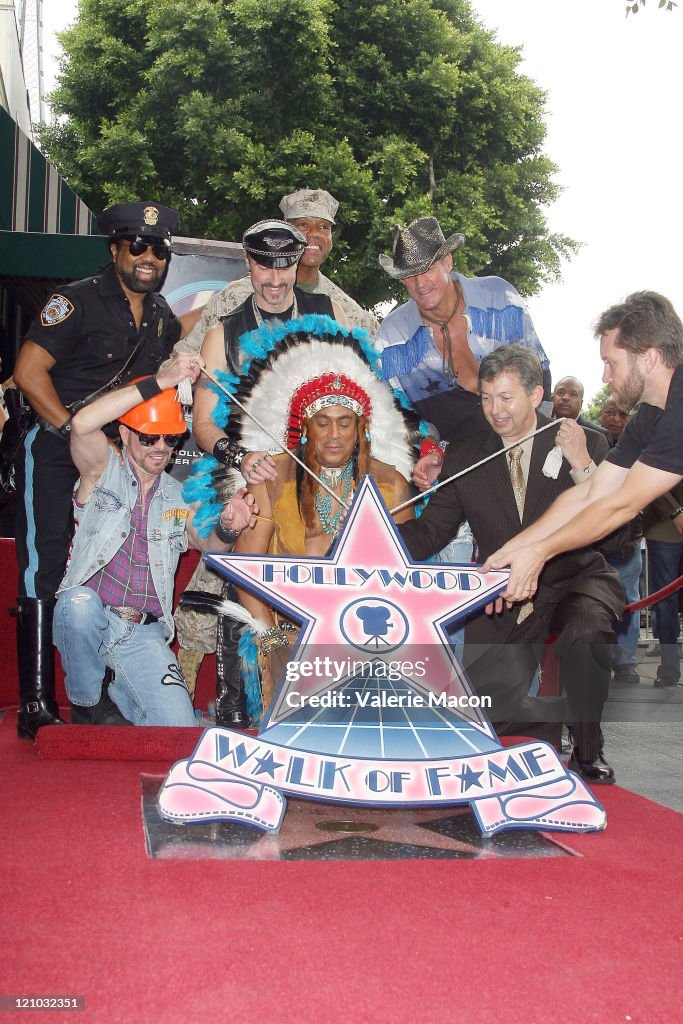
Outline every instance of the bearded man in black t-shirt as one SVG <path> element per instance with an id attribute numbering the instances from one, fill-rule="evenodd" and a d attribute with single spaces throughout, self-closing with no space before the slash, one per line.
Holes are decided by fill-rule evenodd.
<path id="1" fill-rule="evenodd" d="M 528 600 L 536 592 L 539 574 L 546 562 L 558 554 L 589 545 L 630 520 L 650 503 L 673 488 L 683 476 L 683 325 L 671 302 L 656 292 L 644 291 L 630 295 L 624 302 L 609 308 L 597 321 L 594 334 L 600 339 L 600 352 L 604 365 L 603 379 L 623 409 L 640 406 L 625 427 L 616 445 L 588 481 L 563 493 L 539 520 L 516 536 L 488 558 L 482 571 L 510 566 L 508 586 L 502 597 L 509 603 Z M 671 510 L 670 519 L 683 515 L 683 506 Z"/>

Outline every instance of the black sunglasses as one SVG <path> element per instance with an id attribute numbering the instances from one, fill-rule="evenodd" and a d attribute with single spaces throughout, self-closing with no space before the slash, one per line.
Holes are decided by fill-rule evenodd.
<path id="1" fill-rule="evenodd" d="M 136 257 L 141 255 L 151 248 L 155 258 L 161 261 L 169 260 L 171 256 L 171 248 L 169 243 L 154 243 L 146 241 L 139 236 L 132 239 L 122 239 L 119 241 L 127 241 L 131 256 Z"/>
<path id="2" fill-rule="evenodd" d="M 170 448 L 174 448 L 181 440 L 184 434 L 156 434 L 140 432 L 133 427 L 127 428 L 137 435 L 140 445 L 144 447 L 153 447 L 160 438 L 163 438 L 164 443 Z"/>

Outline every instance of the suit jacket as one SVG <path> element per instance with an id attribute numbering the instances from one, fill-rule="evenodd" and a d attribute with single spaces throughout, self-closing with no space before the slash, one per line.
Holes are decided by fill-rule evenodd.
<path id="1" fill-rule="evenodd" d="M 557 479 L 544 476 L 541 469 L 555 444 L 555 430 L 549 429 L 533 440 L 523 519 L 520 523 L 506 456 L 502 454 L 433 494 L 421 516 L 398 527 L 408 550 L 415 559 L 427 560 L 453 538 L 462 520 L 470 523 L 482 561 L 523 529 L 535 522 L 563 491 L 574 486 L 568 462 L 564 459 Z M 560 555 L 548 562 L 541 572 L 535 606 L 537 613 L 548 612 L 569 592 L 585 594 L 603 602 L 617 619 L 623 610 L 624 596 L 618 575 L 594 548 L 588 547 Z M 448 445 L 440 479 L 445 479 L 503 448 L 503 442 L 491 428 L 465 441 Z M 517 609 L 493 617 L 477 614 L 466 626 L 466 642 L 501 643 L 516 625 Z M 597 432 L 586 430 L 588 452 L 598 464 L 607 452 L 606 442 Z M 550 420 L 537 412 L 537 427 L 543 426 Z"/>

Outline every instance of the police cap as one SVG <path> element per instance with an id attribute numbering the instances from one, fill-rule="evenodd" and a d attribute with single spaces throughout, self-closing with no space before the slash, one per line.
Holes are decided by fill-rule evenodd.
<path id="1" fill-rule="evenodd" d="M 97 216 L 97 224 L 100 230 L 112 240 L 121 237 L 140 237 L 169 241 L 179 228 L 179 218 L 177 213 L 171 209 L 152 201 L 122 203 L 110 207 Z"/>

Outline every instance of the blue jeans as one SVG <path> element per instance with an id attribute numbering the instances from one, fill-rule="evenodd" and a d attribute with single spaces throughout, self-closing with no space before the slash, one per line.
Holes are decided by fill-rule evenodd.
<path id="1" fill-rule="evenodd" d="M 75 704 L 87 707 L 95 705 L 100 697 L 105 666 L 115 671 L 115 681 L 109 685 L 109 694 L 123 715 L 135 725 L 192 726 L 197 724 L 190 698 L 174 654 L 165 642 L 162 623 L 137 624 L 123 620 L 103 605 L 98 595 L 88 587 L 75 587 L 60 595 L 55 608 L 53 629 L 54 643 L 60 653 L 65 674 L 65 684 L 69 700 Z"/>
<path id="2" fill-rule="evenodd" d="M 636 652 L 640 633 L 640 612 L 634 612 L 617 621 L 614 626 L 616 640 L 612 653 L 612 668 L 623 667 L 636 668 L 637 664 Z M 639 583 L 642 566 L 642 558 L 640 545 L 626 561 L 618 560 L 614 555 L 606 557 L 606 561 L 618 571 L 628 605 L 640 599 Z"/>
<path id="3" fill-rule="evenodd" d="M 680 561 L 683 550 L 683 540 L 676 542 L 661 541 L 648 539 L 646 543 L 648 552 L 649 588 L 651 593 L 659 590 L 678 578 Z M 662 644 L 673 644 L 677 642 L 680 630 L 678 607 L 678 594 L 673 594 L 653 606 L 654 626 L 654 634 Z"/>
<path id="4" fill-rule="evenodd" d="M 676 593 L 653 605 L 653 632 L 661 646 L 661 668 L 664 673 L 676 677 L 680 676 L 679 655 L 677 645 L 680 629 L 678 606 L 678 594 Z M 671 542 L 647 539 L 649 588 L 651 593 L 659 590 L 678 578 L 680 561 L 683 550 L 683 539 L 679 542 Z"/>

